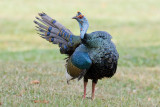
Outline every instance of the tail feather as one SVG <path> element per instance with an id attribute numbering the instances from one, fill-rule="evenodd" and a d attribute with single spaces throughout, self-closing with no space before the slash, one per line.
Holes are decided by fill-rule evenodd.
<path id="1" fill-rule="evenodd" d="M 69 39 L 73 39 L 69 37 L 73 35 L 70 35 L 62 29 L 60 30 L 56 28 L 50 26 L 46 26 L 36 21 L 33 22 L 39 26 L 40 27 L 36 27 L 39 28 L 37 30 L 43 33 L 45 33 L 46 36 L 48 36 L 52 33 L 53 34 L 55 34 L 61 38 L 65 39 L 68 43 Z M 44 24 L 45 24 L 45 23 L 44 22 Z"/>
<path id="2" fill-rule="evenodd" d="M 36 31 L 37 30 L 39 32 L 40 32 L 45 36 L 50 36 L 56 38 L 61 39 L 65 41 L 62 37 L 56 35 L 58 34 L 55 33 L 59 32 L 57 30 L 51 31 L 49 32 L 41 28 L 37 27 Z"/>
<path id="3" fill-rule="evenodd" d="M 65 41 L 61 39 L 55 37 L 49 36 L 45 36 L 44 34 L 40 34 L 42 38 L 46 39 L 48 41 L 53 43 L 54 44 L 60 44 L 60 43 L 64 45 L 65 45 L 69 44 Z M 62 46 L 60 45 L 59 45 L 60 47 Z"/>
<path id="4" fill-rule="evenodd" d="M 53 26 L 51 25 L 42 19 L 38 18 L 40 17 L 35 17 L 35 18 L 44 24 L 48 26 Z"/>
<path id="5" fill-rule="evenodd" d="M 42 19 L 53 27 L 57 27 L 53 24 L 52 25 L 52 21 L 53 19 L 46 14 L 44 13 L 39 13 L 39 15 Z"/>
<path id="6" fill-rule="evenodd" d="M 54 19 L 53 19 L 46 14 L 44 13 L 39 13 L 39 15 L 45 22 L 49 24 L 53 27 L 55 27 L 59 29 L 59 30 L 64 29 L 67 33 L 72 34 L 72 32 L 66 28 L 64 26 Z"/>
<path id="7" fill-rule="evenodd" d="M 46 39 L 48 41 L 53 43 L 54 44 L 58 44 L 60 48 L 60 52 L 63 54 L 66 54 L 70 56 L 74 51 L 76 48 L 81 42 L 80 37 L 78 36 L 74 36 L 70 30 L 66 28 L 61 24 L 47 15 L 48 14 L 43 13 L 39 13 L 39 16 L 42 18 L 37 17 L 35 18 L 39 21 L 35 21 L 34 19 L 34 23 L 38 26 L 35 27 L 38 29 L 36 29 L 39 33 L 37 34 L 40 34 L 42 38 Z"/>
<path id="8" fill-rule="evenodd" d="M 34 23 L 37 24 L 40 28 L 47 29 L 47 26 L 44 25 L 34 20 Z"/>

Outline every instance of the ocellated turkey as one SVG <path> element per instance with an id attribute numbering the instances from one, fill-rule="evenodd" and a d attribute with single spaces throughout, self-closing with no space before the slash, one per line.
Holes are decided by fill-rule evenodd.
<path id="1" fill-rule="evenodd" d="M 75 35 L 68 29 L 54 19 L 53 19 L 46 14 L 44 13 L 38 13 L 41 18 L 35 17 L 41 22 L 35 21 L 34 21 L 38 26 L 37 25 L 37 30 L 41 36 L 41 37 L 54 44 L 58 44 L 60 48 L 60 52 L 61 54 L 65 54 L 69 57 L 66 58 L 66 72 L 67 84 L 71 80 L 78 78 L 79 81 L 83 77 L 84 79 L 84 93 L 83 98 L 87 97 L 86 96 L 86 88 L 88 80 L 89 79 L 93 80 L 92 81 L 92 97 L 90 98 L 94 99 L 95 87 L 96 84 L 98 80 L 103 78 L 106 77 L 110 78 L 111 77 L 115 74 L 117 67 L 119 55 L 114 44 L 111 40 L 112 36 L 108 33 L 104 31 L 96 31 L 91 33 L 87 33 L 87 28 L 88 30 L 89 24 L 87 18 L 79 12 L 77 12 L 77 15 L 72 19 L 76 19 L 78 21 L 80 28 L 80 36 Z"/>

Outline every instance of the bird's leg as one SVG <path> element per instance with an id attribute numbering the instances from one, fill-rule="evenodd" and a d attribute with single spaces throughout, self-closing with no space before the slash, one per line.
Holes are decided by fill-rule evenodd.
<path id="1" fill-rule="evenodd" d="M 95 92 L 95 87 L 96 83 L 92 82 L 92 95 L 91 99 L 94 100 Z"/>
<path id="2" fill-rule="evenodd" d="M 83 99 L 87 98 L 86 97 L 86 87 L 88 82 L 84 82 L 84 92 Z"/>
<path id="3" fill-rule="evenodd" d="M 91 99 L 94 100 L 95 92 L 95 87 L 98 80 L 93 80 L 92 83 L 92 94 Z"/>
<path id="4" fill-rule="evenodd" d="M 83 99 L 87 98 L 86 97 L 86 88 L 88 81 L 89 80 L 84 78 L 84 92 Z"/>

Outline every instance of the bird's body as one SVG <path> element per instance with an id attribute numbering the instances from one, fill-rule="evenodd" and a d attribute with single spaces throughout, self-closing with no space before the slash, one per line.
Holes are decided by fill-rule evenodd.
<path id="1" fill-rule="evenodd" d="M 67 80 L 68 82 L 73 79 L 77 78 L 80 79 L 84 76 L 84 97 L 85 99 L 86 91 L 86 87 L 88 80 L 88 79 L 92 79 L 93 83 L 92 90 L 92 98 L 94 98 L 94 94 L 95 84 L 97 83 L 98 79 L 101 79 L 105 77 L 111 77 L 115 74 L 117 67 L 119 55 L 114 44 L 111 40 L 111 38 L 112 38 L 110 34 L 104 31 L 99 31 L 93 32 L 88 34 L 86 33 L 89 26 L 88 21 L 79 11 L 77 15 L 78 16 L 73 17 L 79 22 L 80 28 L 80 37 L 78 36 L 73 35 L 70 31 L 61 25 L 57 22 L 57 26 L 55 21 L 50 19 L 46 14 L 39 14 L 42 18 L 42 20 L 38 18 L 38 19 L 46 25 L 49 25 L 46 28 L 39 23 L 35 21 L 36 24 L 40 26 L 39 31 L 45 33 L 40 35 L 47 40 L 56 44 L 59 44 L 61 53 L 63 54 L 67 54 L 68 56 L 66 63 L 67 72 L 66 73 Z M 52 35 L 52 30 L 53 28 L 54 30 Z M 47 30 L 49 31 L 47 33 L 46 29 Z M 54 27 L 57 28 L 55 30 Z"/>
<path id="2" fill-rule="evenodd" d="M 85 38 L 82 40 L 82 44 L 77 47 L 74 53 L 75 54 L 77 54 L 81 52 L 88 53 L 89 56 L 92 61 L 92 65 L 91 66 L 88 70 L 85 76 L 83 76 L 87 79 L 100 79 L 104 77 L 112 77 L 116 71 L 117 64 L 118 58 L 118 54 L 116 50 L 115 46 L 111 40 L 112 37 L 111 36 L 109 33 L 102 31 L 95 31 L 97 32 L 93 32 L 90 34 L 86 34 Z M 76 60 L 78 60 L 78 62 L 81 62 L 78 56 L 79 56 L 78 54 Z M 90 42 L 90 43 L 88 42 L 89 40 Z M 89 39 L 90 37 L 90 41 Z"/>

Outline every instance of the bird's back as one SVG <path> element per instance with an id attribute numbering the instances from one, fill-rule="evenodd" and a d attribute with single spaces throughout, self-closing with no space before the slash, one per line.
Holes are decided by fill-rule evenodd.
<path id="1" fill-rule="evenodd" d="M 94 79 L 100 79 L 104 77 L 112 77 L 116 71 L 117 67 L 117 66 L 119 55 L 114 44 L 111 40 L 112 36 L 108 33 L 103 31 L 97 31 L 89 34 L 86 34 L 84 40 L 82 40 L 83 45 L 82 43 L 76 50 L 76 51 L 80 51 L 87 52 L 89 55 L 92 61 L 92 65 L 88 71 L 85 76 L 87 78 Z"/>

